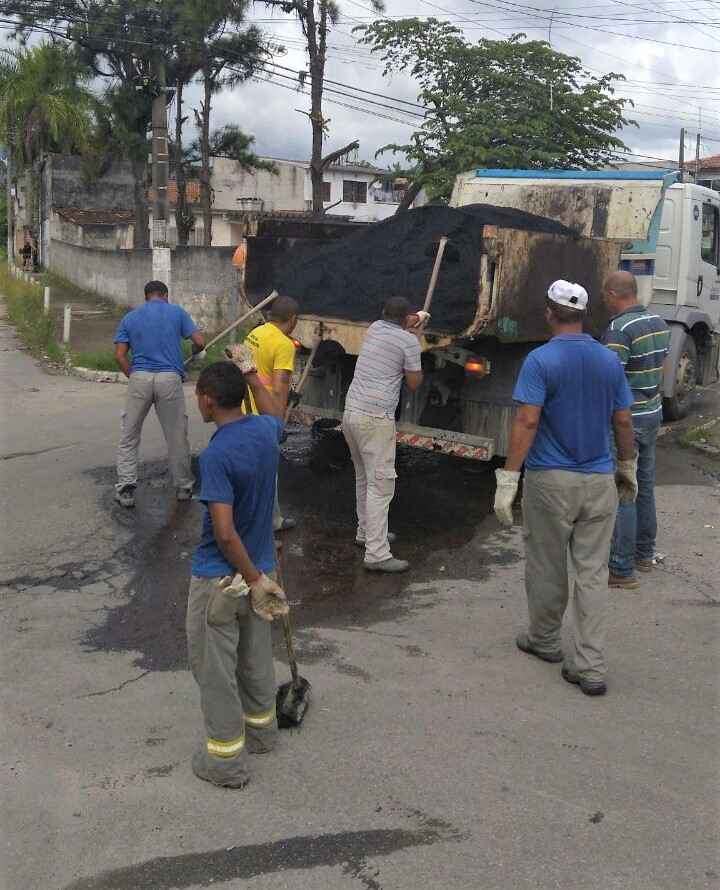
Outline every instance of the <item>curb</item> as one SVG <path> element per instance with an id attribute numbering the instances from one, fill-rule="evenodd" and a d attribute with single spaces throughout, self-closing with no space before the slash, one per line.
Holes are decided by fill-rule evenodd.
<path id="1" fill-rule="evenodd" d="M 128 381 L 123 372 L 111 372 L 75 366 L 68 366 L 67 370 L 71 374 L 85 380 L 93 382 L 118 384 L 127 385 Z"/>

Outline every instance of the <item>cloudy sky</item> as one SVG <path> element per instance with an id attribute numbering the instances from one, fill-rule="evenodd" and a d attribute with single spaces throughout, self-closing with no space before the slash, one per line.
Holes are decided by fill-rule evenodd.
<path id="1" fill-rule="evenodd" d="M 641 128 L 630 128 L 622 135 L 631 150 L 645 157 L 677 158 L 680 127 L 688 130 L 686 153 L 694 157 L 698 121 L 702 120 L 703 156 L 720 152 L 720 0 L 597 0 L 593 4 L 569 0 L 386 0 L 386 14 L 393 18 L 413 15 L 448 19 L 463 30 L 468 41 L 484 36 L 500 39 L 520 30 L 532 38 L 547 39 L 552 16 L 551 42 L 555 49 L 578 56 L 593 75 L 612 71 L 626 75 L 619 92 L 633 99 L 637 106 L 632 114 Z M 376 18 L 367 0 L 338 0 L 342 11 L 341 23 L 331 32 L 327 77 L 337 83 L 326 86 L 344 93 L 353 88 L 379 93 L 384 97 L 365 95 L 368 100 L 392 106 L 388 109 L 327 91 L 324 116 L 331 118 L 328 151 L 359 138 L 361 157 L 372 161 L 377 148 L 388 142 L 404 142 L 420 120 L 403 112 L 398 100 L 415 101 L 418 87 L 406 76 L 383 77 L 381 64 L 368 48 L 357 44 L 351 29 Z M 233 122 L 256 137 L 256 149 L 262 155 L 300 159 L 310 156 L 310 127 L 306 116 L 299 112 L 308 108 L 308 98 L 295 90 L 292 82 L 275 76 L 272 82 L 252 81 L 214 97 L 214 127 Z M 298 22 L 257 2 L 250 18 L 288 50 L 276 63 L 296 71 L 307 66 Z M 199 86 L 193 84 L 186 95 L 189 105 L 199 102 Z M 380 164 L 390 163 L 394 159 L 386 154 Z M 289 71 L 277 68 L 276 73 L 291 77 Z M 406 104 L 405 111 L 419 111 Z"/>
<path id="2" fill-rule="evenodd" d="M 592 4 L 569 0 L 490 0 L 387 0 L 386 14 L 393 17 L 413 15 L 444 17 L 463 29 L 469 41 L 485 36 L 501 39 L 521 30 L 532 38 L 547 39 L 551 13 L 554 9 L 551 37 L 553 48 L 579 57 L 593 73 L 612 71 L 624 74 L 627 80 L 620 91 L 636 102 L 634 116 L 641 128 L 629 128 L 623 137 L 634 153 L 662 158 L 677 158 L 680 127 L 688 128 L 686 151 L 694 156 L 699 114 L 702 120 L 703 155 L 720 152 L 720 3 L 712 0 L 601 0 Z M 255 135 L 258 152 L 277 157 L 305 158 L 310 151 L 310 129 L 308 119 L 294 109 L 307 109 L 308 99 L 292 91 L 289 81 L 277 80 L 274 84 L 253 82 L 217 97 L 215 124 L 235 123 Z M 383 78 L 380 62 L 364 47 L 358 46 L 352 34 L 353 26 L 376 18 L 364 0 L 339 0 L 343 19 L 330 37 L 329 79 L 398 99 L 415 100 L 418 88 L 406 77 Z M 412 131 L 412 118 L 375 106 L 348 108 L 328 102 L 324 113 L 331 118 L 328 150 L 359 138 L 362 156 L 370 160 L 381 144 L 405 140 Z M 258 3 L 254 15 L 260 25 L 287 47 L 287 55 L 278 62 L 296 70 L 306 65 L 298 24 L 279 14 L 271 18 L 267 8 Z M 358 106 L 354 100 L 327 93 L 327 98 Z M 385 119 L 380 113 L 406 121 Z M 397 103 L 374 97 L 377 102 Z"/>

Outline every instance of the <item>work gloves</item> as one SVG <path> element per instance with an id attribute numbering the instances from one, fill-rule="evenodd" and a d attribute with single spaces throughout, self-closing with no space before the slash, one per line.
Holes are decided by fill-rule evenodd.
<path id="1" fill-rule="evenodd" d="M 501 469 L 495 471 L 497 484 L 494 505 L 494 511 L 500 523 L 507 527 L 513 526 L 513 513 L 512 508 L 518 490 L 520 477 L 520 472 Z"/>
<path id="2" fill-rule="evenodd" d="M 191 347 L 192 353 L 192 361 L 203 360 L 207 358 L 207 354 L 204 347 L 198 345 L 193 342 Z"/>
<path id="3" fill-rule="evenodd" d="M 632 458 L 627 460 L 616 460 L 615 480 L 620 504 L 622 505 L 635 502 L 638 492 L 637 471 L 638 459 L 637 454 Z"/>
<path id="4" fill-rule="evenodd" d="M 421 310 L 416 313 L 419 319 L 418 326 L 422 327 L 426 326 L 430 318 L 430 313 L 423 310 Z"/>
<path id="5" fill-rule="evenodd" d="M 246 609 L 245 599 L 251 591 L 241 574 L 237 574 L 233 576 L 225 576 L 218 579 L 216 589 L 211 593 L 207 609 L 207 622 L 213 626 L 219 626 L 230 623 L 239 613 L 242 607 Z"/>
<path id="6" fill-rule="evenodd" d="M 243 374 L 248 374 L 256 372 L 257 368 L 255 357 L 251 348 L 244 344 L 235 344 L 225 347 L 224 352 L 227 358 L 231 360 L 239 368 Z"/>
<path id="7" fill-rule="evenodd" d="M 278 584 L 262 572 L 258 579 L 250 584 L 250 598 L 251 606 L 255 614 L 264 621 L 272 622 L 274 618 L 284 616 L 289 613 L 289 608 L 285 594 Z"/>

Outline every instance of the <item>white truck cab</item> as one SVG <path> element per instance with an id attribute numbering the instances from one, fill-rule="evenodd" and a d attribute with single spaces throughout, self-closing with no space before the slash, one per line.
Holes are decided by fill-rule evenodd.
<path id="1" fill-rule="evenodd" d="M 640 300 L 664 319 L 671 328 L 671 342 L 664 383 L 664 410 L 667 419 L 679 419 L 690 410 L 696 386 L 717 380 L 720 349 L 720 193 L 692 183 L 681 181 L 677 171 L 630 171 L 480 170 L 460 175 L 456 181 L 450 205 L 457 207 L 478 203 L 521 209 L 555 220 L 575 229 L 579 235 L 621 243 L 620 266 L 636 274 Z M 599 299 L 601 294 L 591 294 L 591 299 Z"/>

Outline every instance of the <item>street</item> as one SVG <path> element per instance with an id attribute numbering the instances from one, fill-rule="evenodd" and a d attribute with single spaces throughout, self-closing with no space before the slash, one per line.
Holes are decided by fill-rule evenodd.
<path id="1" fill-rule="evenodd" d="M 520 654 L 513 641 L 526 622 L 521 526 L 505 532 L 491 513 L 494 484 L 491 465 L 400 451 L 397 494 L 390 513 L 397 555 L 412 562 L 407 576 L 377 576 L 366 573 L 354 541 L 353 471 L 340 442 L 293 429 L 283 450 L 280 502 L 299 527 L 283 537 L 283 561 L 302 674 L 313 684 L 313 702 L 301 730 L 284 732 L 277 752 L 251 758 L 252 782 L 242 792 L 215 788 L 194 778 L 189 759 L 203 729 L 196 688 L 186 664 L 184 622 L 191 551 L 197 540 L 203 507 L 197 502 L 176 503 L 166 472 L 164 441 L 154 414 L 145 423 L 138 505 L 133 512 L 113 504 L 114 460 L 125 388 L 46 373 L 0 323 L 0 388 L 5 415 L 0 444 L 4 524 L 0 588 L 2 663 L 0 757 L 3 809 L 2 890 L 169 890 L 206 887 L 311 890 L 413 890 L 418 887 L 472 890 L 694 890 L 720 887 L 718 751 L 720 460 L 681 445 L 679 429 L 666 430 L 658 445 L 658 547 L 667 558 L 633 591 L 611 590 L 608 695 L 590 699 L 562 680 L 559 667 Z M 203 448 L 213 430 L 202 424 L 190 385 L 186 387 L 193 455 Z M 701 392 L 694 423 L 720 415 L 720 384 Z M 279 631 L 275 650 L 278 681 L 289 675 Z"/>

